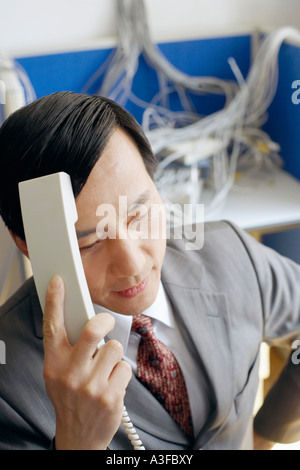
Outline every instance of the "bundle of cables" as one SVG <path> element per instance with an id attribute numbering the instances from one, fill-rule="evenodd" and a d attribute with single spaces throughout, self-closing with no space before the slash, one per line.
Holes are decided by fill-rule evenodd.
<path id="1" fill-rule="evenodd" d="M 18 62 L 3 54 L 0 54 L 0 126 L 10 114 L 22 106 L 36 100 L 36 95 L 34 89 L 26 72 Z"/>
<path id="2" fill-rule="evenodd" d="M 0 127 L 7 117 L 12 113 L 21 107 L 35 100 L 36 98 L 35 92 L 28 76 L 26 72 L 18 62 L 4 54 L 0 54 Z M 21 277 L 24 282 L 31 274 L 31 268 L 29 262 L 16 247 L 12 240 L 7 248 L 6 258 L 0 276 L 0 305 L 8 298 L 15 275 L 16 256 L 20 267 Z"/>
<path id="3" fill-rule="evenodd" d="M 117 0 L 117 27 L 119 35 L 118 45 L 106 62 L 98 69 L 85 86 L 85 92 L 102 76 L 101 85 L 96 94 L 107 96 L 125 106 L 129 100 L 143 108 L 142 126 L 159 161 L 156 177 L 156 183 L 166 203 L 204 203 L 206 216 L 209 217 L 225 203 L 228 194 L 234 183 L 238 163 L 242 162 L 243 168 L 263 167 L 277 167 L 281 165 L 280 148 L 261 128 L 267 117 L 267 112 L 276 92 L 278 80 L 278 56 L 281 45 L 287 39 L 300 39 L 300 32 L 290 27 L 281 28 L 262 36 L 257 53 L 246 80 L 242 75 L 234 58 L 228 58 L 235 80 L 228 81 L 213 77 L 204 77 L 190 76 L 174 67 L 151 40 L 145 7 L 143 0 Z M 139 65 L 139 59 L 141 54 L 158 75 L 159 92 L 148 102 L 135 95 L 132 90 L 133 81 Z M 225 103 L 223 109 L 205 116 L 199 115 L 190 98 L 190 93 L 211 95 L 215 94 L 225 96 Z M 175 90 L 183 108 L 179 111 L 171 111 L 169 104 L 169 97 Z"/>

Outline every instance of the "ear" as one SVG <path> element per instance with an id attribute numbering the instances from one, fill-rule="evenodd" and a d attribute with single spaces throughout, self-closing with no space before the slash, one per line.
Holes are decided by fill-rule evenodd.
<path id="1" fill-rule="evenodd" d="M 25 241 L 23 240 L 18 236 L 11 231 L 9 231 L 11 236 L 13 239 L 16 245 L 21 252 L 29 259 L 28 251 L 27 249 L 27 245 Z"/>

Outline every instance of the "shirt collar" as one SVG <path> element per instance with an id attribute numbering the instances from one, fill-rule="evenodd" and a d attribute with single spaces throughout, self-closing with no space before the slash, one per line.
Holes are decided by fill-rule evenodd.
<path id="1" fill-rule="evenodd" d="M 155 321 L 161 322 L 169 328 L 174 328 L 174 320 L 171 305 L 164 288 L 162 282 L 160 282 L 158 293 L 156 298 L 153 304 L 142 313 L 156 320 Z M 108 312 L 115 318 L 115 327 L 107 336 L 108 340 L 114 339 L 119 341 L 122 345 L 126 354 L 132 322 L 132 316 L 120 314 L 107 309 L 95 304 L 94 305 L 95 313 Z"/>

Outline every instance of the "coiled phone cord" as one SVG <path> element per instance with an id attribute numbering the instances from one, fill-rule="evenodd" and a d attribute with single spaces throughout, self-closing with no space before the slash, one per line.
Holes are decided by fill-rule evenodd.
<path id="1" fill-rule="evenodd" d="M 144 447 L 142 442 L 139 437 L 140 436 L 136 433 L 136 429 L 133 426 L 128 415 L 128 413 L 125 406 L 122 415 L 121 422 L 124 429 L 135 451 L 136 450 L 145 450 L 145 447 Z"/>

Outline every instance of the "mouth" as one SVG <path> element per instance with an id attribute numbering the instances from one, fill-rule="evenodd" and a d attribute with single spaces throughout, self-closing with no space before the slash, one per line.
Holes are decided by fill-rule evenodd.
<path id="1" fill-rule="evenodd" d="M 137 285 L 124 290 L 116 291 L 114 291 L 114 293 L 121 297 L 126 298 L 131 298 L 135 297 L 140 294 L 144 291 L 147 285 L 148 281 L 148 277 L 141 282 L 141 283 Z"/>

